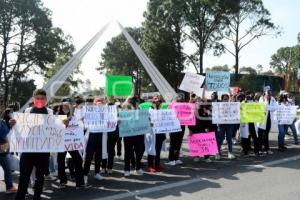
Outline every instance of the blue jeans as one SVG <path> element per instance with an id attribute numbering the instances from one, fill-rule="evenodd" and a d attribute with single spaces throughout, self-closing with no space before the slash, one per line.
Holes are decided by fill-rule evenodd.
<path id="1" fill-rule="evenodd" d="M 220 126 L 219 124 L 219 129 L 218 133 L 219 131 L 218 137 L 219 151 L 220 153 L 220 148 L 223 143 L 224 138 L 225 140 L 225 136 L 226 134 L 226 138 L 228 145 L 228 151 L 231 152 L 232 152 L 232 138 L 234 129 L 234 125 L 230 124 L 221 124 Z"/>
<path id="2" fill-rule="evenodd" d="M 56 171 L 54 160 L 54 155 L 52 154 L 50 154 L 49 167 L 50 173 L 55 173 Z"/>
<path id="3" fill-rule="evenodd" d="M 294 142 L 297 143 L 298 143 L 298 138 L 296 129 L 295 125 L 296 119 L 293 123 L 293 124 L 287 126 L 291 129 L 294 139 Z"/>
<path id="4" fill-rule="evenodd" d="M 278 145 L 279 147 L 283 147 L 285 143 L 285 135 L 288 129 L 289 125 L 278 125 L 278 132 L 279 130 L 278 139 Z"/>
<path id="5" fill-rule="evenodd" d="M 0 165 L 2 166 L 4 173 L 6 188 L 7 190 L 13 187 L 12 178 L 10 162 L 8 154 L 4 154 L 6 155 L 0 155 Z"/>

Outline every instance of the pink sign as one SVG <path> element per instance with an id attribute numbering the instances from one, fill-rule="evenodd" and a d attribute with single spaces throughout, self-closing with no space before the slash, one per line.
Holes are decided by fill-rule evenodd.
<path id="1" fill-rule="evenodd" d="M 175 110 L 177 116 L 180 122 L 180 125 L 196 125 L 195 110 L 195 104 L 191 103 L 172 103 L 169 105 L 169 109 L 171 109 Z"/>
<path id="2" fill-rule="evenodd" d="M 188 136 L 188 140 L 190 153 L 190 156 L 194 157 L 197 156 L 212 155 L 216 155 L 218 152 L 216 137 L 214 132 L 210 132 L 208 133 L 199 133 Z"/>

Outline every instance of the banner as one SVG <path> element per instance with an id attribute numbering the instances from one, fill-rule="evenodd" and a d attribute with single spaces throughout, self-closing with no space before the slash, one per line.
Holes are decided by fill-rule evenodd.
<path id="1" fill-rule="evenodd" d="M 64 144 L 65 126 L 62 121 L 62 117 L 67 118 L 64 116 L 59 116 L 43 114 L 23 113 L 13 113 L 13 117 L 16 121 L 16 125 L 12 128 L 9 135 L 10 147 L 10 152 L 64 152 Z"/>
<path id="2" fill-rule="evenodd" d="M 230 74 L 229 72 L 215 71 L 210 71 L 206 73 L 206 80 L 205 84 L 206 86 L 206 90 L 211 91 L 227 91 L 229 90 L 230 82 Z"/>
<path id="3" fill-rule="evenodd" d="M 178 119 L 174 110 L 150 110 L 150 115 L 151 121 L 153 124 L 153 129 L 154 133 L 169 133 L 178 132 L 182 130 Z"/>
<path id="4" fill-rule="evenodd" d="M 266 104 L 264 103 L 241 103 L 241 108 L 240 112 L 241 116 L 241 123 L 262 123 L 266 122 L 266 117 L 265 113 L 266 109 Z"/>
<path id="5" fill-rule="evenodd" d="M 90 131 L 97 132 L 111 132 L 115 130 L 116 130 L 117 122 L 117 107 L 114 105 L 89 105 L 83 107 L 84 117 L 84 123 L 86 128 L 89 128 Z"/>
<path id="6" fill-rule="evenodd" d="M 240 122 L 240 102 L 213 102 L 212 105 L 212 123 L 215 124 L 239 124 Z"/>
<path id="7" fill-rule="evenodd" d="M 296 119 L 297 113 L 297 106 L 287 106 L 282 105 L 278 106 L 275 112 L 275 120 L 277 120 L 278 124 L 283 125 L 289 125 L 293 124 L 294 120 Z"/>
<path id="8" fill-rule="evenodd" d="M 72 120 L 69 124 L 69 125 L 66 129 L 65 134 L 65 138 L 64 143 L 65 147 L 65 151 L 84 150 L 85 148 L 85 142 L 84 131 L 84 127 L 79 125 L 78 121 L 74 120 Z"/>
<path id="9" fill-rule="evenodd" d="M 210 132 L 208 133 L 199 133 L 188 136 L 188 140 L 190 155 L 191 157 L 209 155 L 216 155 L 218 152 L 217 142 L 216 139 L 215 134 L 214 132 Z"/>
<path id="10" fill-rule="evenodd" d="M 191 103 L 171 103 L 169 106 L 169 108 L 174 110 L 179 120 L 181 125 L 196 125 L 195 110 L 195 104 Z"/>
<path id="11" fill-rule="evenodd" d="M 131 95 L 132 91 L 132 77 L 130 76 L 107 76 L 106 79 L 106 95 L 109 96 L 119 96 L 126 97 Z"/>
<path id="12" fill-rule="evenodd" d="M 200 89 L 204 81 L 205 77 L 201 75 L 190 73 L 186 72 L 184 77 L 179 88 L 181 90 L 188 92 L 192 92 L 196 94 L 198 96 L 202 97 L 202 92 L 204 91 Z"/>
<path id="13" fill-rule="evenodd" d="M 147 110 L 134 110 L 130 111 L 123 111 L 119 112 L 119 117 L 120 121 L 119 128 L 119 133 L 120 137 L 124 137 L 140 135 L 146 134 L 151 132 L 149 111 Z"/>

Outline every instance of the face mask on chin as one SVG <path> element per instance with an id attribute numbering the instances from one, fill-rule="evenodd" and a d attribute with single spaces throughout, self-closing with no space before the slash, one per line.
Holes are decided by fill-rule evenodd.
<path id="1" fill-rule="evenodd" d="M 40 109 L 44 107 L 45 107 L 46 103 L 46 100 L 44 99 L 33 99 L 33 102 L 35 107 Z"/>

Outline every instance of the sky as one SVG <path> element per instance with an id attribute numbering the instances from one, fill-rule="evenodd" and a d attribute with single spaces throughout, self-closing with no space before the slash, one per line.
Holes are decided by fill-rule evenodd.
<path id="1" fill-rule="evenodd" d="M 53 25 L 62 29 L 66 34 L 70 34 L 73 38 L 73 42 L 78 52 L 105 24 L 111 21 L 119 21 L 125 27 L 139 27 L 144 19 L 143 14 L 147 7 L 148 0 L 42 0 L 45 7 L 49 8 L 52 12 L 52 17 Z M 240 66 L 255 66 L 262 64 L 265 70 L 269 69 L 270 58 L 279 48 L 287 46 L 294 46 L 297 42 L 297 35 L 300 31 L 300 17 L 299 12 L 300 4 L 300 0 L 263 0 L 265 7 L 270 11 L 272 20 L 276 25 L 280 26 L 283 32 L 280 37 L 263 37 L 254 41 L 241 52 L 240 62 Z M 95 70 L 99 66 L 102 50 L 111 38 L 121 33 L 116 23 L 112 23 L 99 40 L 83 59 L 81 67 L 83 73 L 80 77 L 81 80 L 91 79 L 92 88 L 96 89 L 105 85 L 105 77 Z M 204 67 L 211 67 L 217 65 L 222 65 L 226 64 L 230 66 L 234 66 L 234 57 L 228 53 L 218 57 L 213 56 L 212 53 L 207 53 L 204 58 Z M 43 84 L 43 79 L 38 76 L 32 76 L 36 79 L 36 83 L 40 88 Z M 184 50 L 191 53 L 193 49 L 192 45 L 186 44 Z M 190 67 L 185 71 L 194 72 L 194 68 Z"/>

